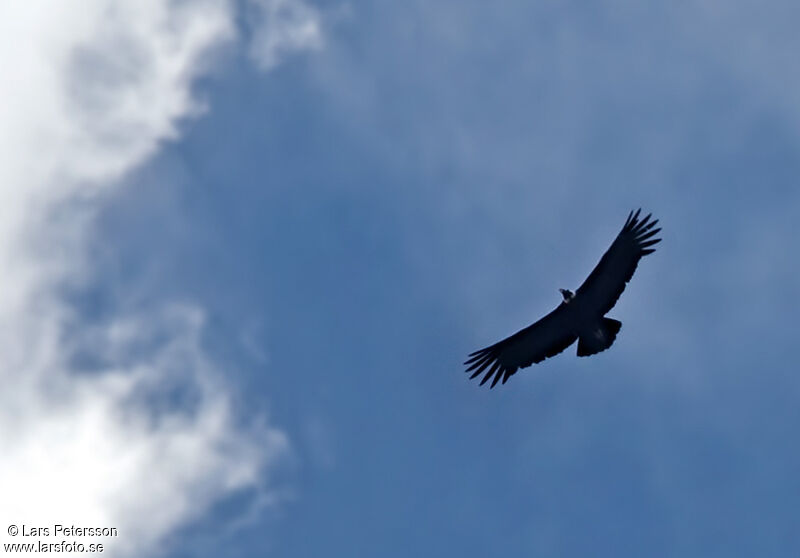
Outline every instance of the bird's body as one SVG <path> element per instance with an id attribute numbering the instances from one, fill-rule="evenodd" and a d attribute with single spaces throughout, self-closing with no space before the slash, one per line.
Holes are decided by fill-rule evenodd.
<path id="1" fill-rule="evenodd" d="M 605 350 L 612 345 L 621 327 L 621 322 L 604 316 L 613 307 L 636 269 L 638 262 L 642 257 L 655 251 L 651 246 L 661 241 L 654 237 L 661 229 L 653 229 L 658 220 L 650 221 L 651 214 L 639 220 L 639 212 L 631 213 L 619 234 L 593 271 L 575 293 L 565 289 L 560 289 L 563 299 L 557 308 L 530 326 L 495 344 L 470 354 L 466 363 L 472 379 L 485 372 L 481 385 L 493 377 L 492 388 L 502 379 L 503 383 L 519 369 L 540 362 L 561 352 L 578 340 L 577 356 L 589 356 Z"/>

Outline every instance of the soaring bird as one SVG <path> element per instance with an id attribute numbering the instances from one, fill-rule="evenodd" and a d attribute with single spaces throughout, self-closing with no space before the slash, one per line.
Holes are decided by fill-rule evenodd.
<path id="1" fill-rule="evenodd" d="M 524 368 L 560 353 L 578 340 L 577 356 L 589 356 L 603 351 L 612 345 L 622 325 L 620 321 L 605 316 L 614 306 L 634 273 L 641 258 L 656 250 L 650 247 L 660 242 L 661 238 L 653 238 L 662 228 L 653 228 L 659 220 L 650 220 L 652 213 L 639 220 L 640 209 L 635 212 L 631 211 L 624 225 L 614 241 L 591 273 L 575 293 L 567 289 L 559 289 L 564 299 L 557 308 L 536 322 L 505 339 L 483 349 L 471 353 L 465 364 L 472 380 L 484 372 L 481 385 L 492 379 L 492 388 L 502 379 L 503 384 L 520 368 Z"/>

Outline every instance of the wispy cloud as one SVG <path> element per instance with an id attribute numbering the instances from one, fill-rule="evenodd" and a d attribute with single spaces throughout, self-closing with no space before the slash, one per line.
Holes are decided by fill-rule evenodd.
<path id="1" fill-rule="evenodd" d="M 5 38 L 0 53 L 6 86 L 0 92 L 0 257 L 4 282 L 0 294 L 0 441 L 3 447 L 0 469 L 2 542 L 15 541 L 5 535 L 7 524 L 46 525 L 56 523 L 118 527 L 119 538 L 105 541 L 112 555 L 141 555 L 156 550 L 163 537 L 233 490 L 263 485 L 269 463 L 288 452 L 288 437 L 262 420 L 243 423 L 232 410 L 232 391 L 198 341 L 203 325 L 203 309 L 184 304 L 113 317 L 100 327 L 90 326 L 58 295 L 63 284 L 90 278 L 92 270 L 86 248 L 97 200 L 112 192 L 120 177 L 152 155 L 162 141 L 178 138 L 178 122 L 203 108 L 192 98 L 191 83 L 208 68 L 214 50 L 236 36 L 232 4 L 223 0 L 200 0 L 192 2 L 88 0 L 80 4 L 41 0 L 0 6 L 0 33 Z M 283 2 L 262 3 L 270 22 L 257 33 L 261 66 L 273 65 L 279 52 L 320 44 L 319 19 L 310 8 Z M 87 371 L 75 354 L 88 353 L 96 365 Z"/>
<path id="2" fill-rule="evenodd" d="M 323 43 L 322 20 L 319 11 L 302 0 L 250 0 L 249 4 L 252 9 L 253 34 L 250 49 L 251 56 L 262 69 L 267 70 L 276 66 L 284 55 L 292 52 L 321 49 Z"/>

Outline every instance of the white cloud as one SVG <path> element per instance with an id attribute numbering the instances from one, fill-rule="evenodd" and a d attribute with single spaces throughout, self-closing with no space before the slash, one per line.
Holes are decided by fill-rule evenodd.
<path id="1" fill-rule="evenodd" d="M 282 56 L 293 51 L 316 50 L 322 47 L 322 36 L 321 16 L 317 10 L 302 0 L 250 0 L 254 28 L 250 51 L 253 58 L 261 68 L 267 70 L 272 68 L 279 63 Z"/>
<path id="2" fill-rule="evenodd" d="M 4 278 L 0 294 L 0 483 L 0 543 L 35 541 L 5 534 L 8 524 L 46 526 L 55 523 L 114 526 L 120 531 L 106 555 L 142 555 L 156 550 L 166 534 L 207 510 L 212 503 L 234 490 L 263 487 L 270 461 L 287 453 L 286 435 L 260 422 L 242 425 L 232 411 L 232 392 L 199 344 L 203 311 L 183 305 L 114 318 L 102 328 L 90 328 L 57 294 L 64 282 L 79 281 L 92 273 L 85 247 L 100 194 L 112 192 L 117 180 L 156 151 L 160 142 L 178 137 L 177 122 L 202 108 L 192 99 L 191 82 L 206 69 L 214 49 L 235 37 L 233 4 L 223 0 L 117 2 L 113 0 L 84 0 L 78 5 L 62 0 L 33 0 L 0 4 L 0 64 L 4 69 L 4 86 L 0 92 L 0 260 Z M 318 20 L 311 9 L 278 2 L 264 5 L 269 14 L 278 13 L 257 36 L 264 46 L 262 65 L 270 66 L 279 52 L 319 44 Z M 100 370 L 80 372 L 72 357 L 76 348 L 92 351 Z"/>

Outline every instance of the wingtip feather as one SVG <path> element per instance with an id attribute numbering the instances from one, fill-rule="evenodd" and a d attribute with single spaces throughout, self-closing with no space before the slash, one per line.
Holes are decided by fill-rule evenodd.
<path id="1" fill-rule="evenodd" d="M 484 361 L 483 361 L 476 366 L 474 366 L 467 370 L 466 372 L 468 372 L 476 368 L 476 372 L 472 376 L 479 374 L 485 370 L 492 362 L 492 358 L 488 358 Z"/>
<path id="2" fill-rule="evenodd" d="M 481 361 L 485 358 L 486 354 L 479 354 L 475 356 L 469 358 L 462 364 L 466 365 L 470 365 Z"/>
<path id="3" fill-rule="evenodd" d="M 499 367 L 500 362 L 495 362 L 494 364 L 489 370 L 481 381 L 480 383 L 481 387 L 483 385 L 492 377 Z"/>
<path id="4" fill-rule="evenodd" d="M 484 352 L 487 349 L 480 349 L 473 352 L 468 355 L 468 362 L 480 356 L 480 354 Z"/>
<path id="5" fill-rule="evenodd" d="M 641 232 L 645 232 L 650 229 L 658 223 L 659 221 L 660 220 L 656 219 L 647 224 L 645 227 L 642 227 Z"/>
<path id="6" fill-rule="evenodd" d="M 652 237 L 662 230 L 660 228 L 652 231 L 646 232 L 643 234 L 639 234 L 636 239 L 640 242 L 644 240 L 646 240 Z"/>
<path id="7" fill-rule="evenodd" d="M 623 231 L 630 231 L 636 228 L 638 224 L 637 220 L 639 215 L 641 211 L 641 207 L 634 212 L 630 213 L 625 225 L 623 228 Z"/>

